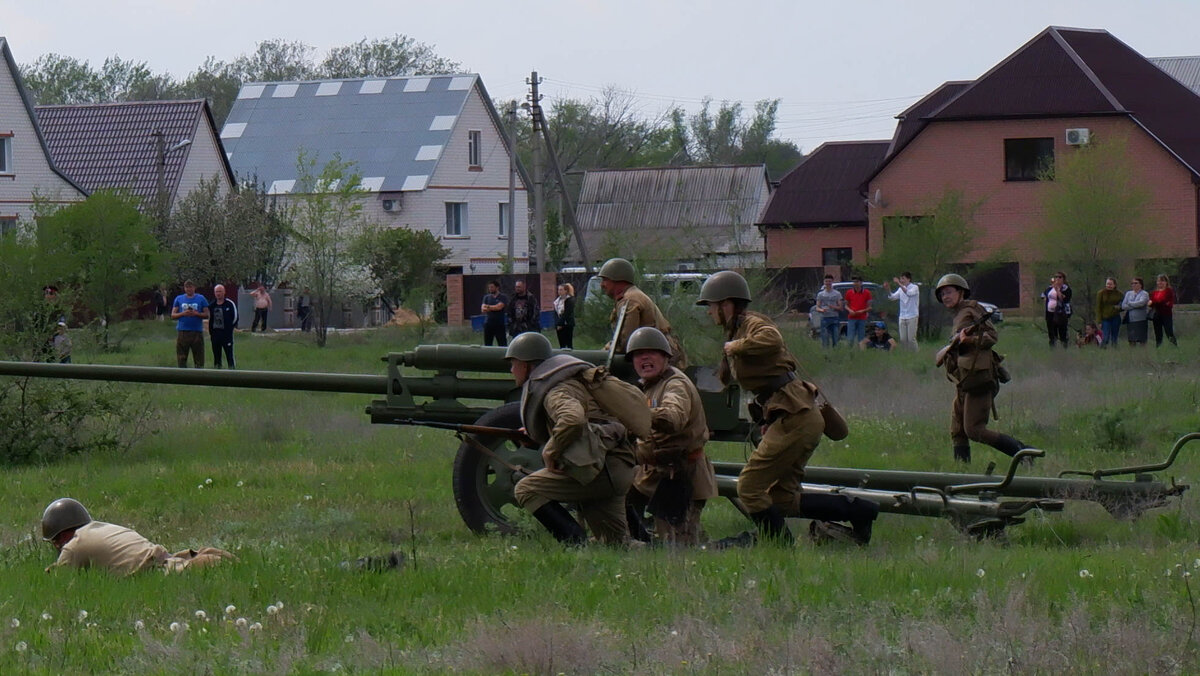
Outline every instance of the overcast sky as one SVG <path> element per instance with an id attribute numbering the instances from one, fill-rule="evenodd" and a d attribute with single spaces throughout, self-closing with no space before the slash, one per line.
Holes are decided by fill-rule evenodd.
<path id="1" fill-rule="evenodd" d="M 480 74 L 494 99 L 522 96 L 530 70 L 539 70 L 548 105 L 557 97 L 589 98 L 610 84 L 630 91 L 648 118 L 675 104 L 694 110 L 703 97 L 751 103 L 764 97 L 781 99 L 778 134 L 809 151 L 824 141 L 891 137 L 896 114 L 945 80 L 976 78 L 1049 25 L 1104 28 L 1145 56 L 1200 55 L 1200 3 L 1193 0 L 1012 0 L 990 3 L 966 0 L 858 1 L 575 0 L 496 2 L 454 0 L 398 1 L 358 0 L 344 4 L 313 0 L 279 2 L 215 0 L 0 1 L 0 29 L 20 64 L 50 52 L 88 60 L 96 67 L 109 55 L 146 62 L 153 71 L 185 76 L 210 55 L 225 61 L 251 51 L 259 40 L 278 38 L 304 41 L 323 53 L 333 46 L 401 33 L 433 46 L 438 53 Z"/>

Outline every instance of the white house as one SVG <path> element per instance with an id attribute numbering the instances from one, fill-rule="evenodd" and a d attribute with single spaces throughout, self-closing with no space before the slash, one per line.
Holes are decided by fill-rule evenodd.
<path id="1" fill-rule="evenodd" d="M 297 160 L 301 151 L 316 159 L 318 167 L 337 155 L 362 176 L 366 218 L 387 226 L 429 230 L 453 251 L 447 262 L 459 272 L 496 273 L 508 248 L 507 206 L 510 177 L 510 148 L 502 129 L 501 120 L 477 74 L 262 83 L 243 85 L 220 134 L 237 179 L 258 181 L 271 194 L 287 196 L 297 181 Z M 529 224 L 526 195 L 527 177 L 518 165 L 515 199 L 514 268 L 520 272 L 528 266 Z"/>

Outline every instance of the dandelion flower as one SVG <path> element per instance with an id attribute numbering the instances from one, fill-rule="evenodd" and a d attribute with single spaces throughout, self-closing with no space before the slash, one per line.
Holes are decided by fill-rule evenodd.
<path id="1" fill-rule="evenodd" d="M 169 626 L 169 630 L 172 632 L 177 632 L 181 631 L 182 627 L 179 622 L 172 622 Z"/>
<path id="2" fill-rule="evenodd" d="M 197 619 L 201 621 L 207 621 L 207 615 L 204 610 L 196 610 L 194 614 Z"/>
<path id="3" fill-rule="evenodd" d="M 41 616 L 42 621 L 48 621 L 53 619 L 52 615 L 48 612 L 44 612 Z"/>
<path id="4" fill-rule="evenodd" d="M 206 484 L 204 485 L 212 485 L 213 481 L 211 478 L 206 478 L 204 483 Z"/>
<path id="5" fill-rule="evenodd" d="M 135 621 L 134 626 L 135 630 L 140 631 L 144 629 L 145 625 L 143 621 L 142 620 L 139 620 Z"/>
<path id="6" fill-rule="evenodd" d="M 203 490 L 204 489 L 204 485 L 202 484 L 200 484 L 196 487 L 201 490 Z"/>
<path id="7" fill-rule="evenodd" d="M 303 499 L 307 501 L 312 499 L 313 496 L 307 494 L 303 496 Z"/>
<path id="8" fill-rule="evenodd" d="M 249 626 L 249 630 L 252 631 L 260 631 L 262 628 L 262 624 L 258 622 L 255 622 Z"/>
<path id="9" fill-rule="evenodd" d="M 678 636 L 678 631 L 676 630 L 672 630 L 670 633 L 671 636 Z"/>
<path id="10" fill-rule="evenodd" d="M 78 620 L 82 622 L 83 621 L 88 617 L 88 612 L 85 610 L 80 610 L 78 613 Z"/>
<path id="11" fill-rule="evenodd" d="M 1190 578 L 1191 576 L 1191 572 L 1189 571 L 1185 571 L 1182 573 L 1182 577 L 1186 578 Z"/>
<path id="12" fill-rule="evenodd" d="M 1090 571 L 1086 569 L 1079 570 L 1079 577 L 1085 579 L 1094 577 Z"/>
<path id="13" fill-rule="evenodd" d="M 237 488 L 238 487 L 243 487 L 244 485 L 244 481 L 240 480 L 236 483 Z"/>
<path id="14" fill-rule="evenodd" d="M 225 615 L 231 615 L 235 613 L 237 609 L 234 605 L 230 604 L 225 607 L 224 612 Z"/>
<path id="15" fill-rule="evenodd" d="M 235 620 L 235 625 L 239 627 L 244 627 L 247 625 L 247 621 L 245 617 L 240 617 Z"/>
<path id="16" fill-rule="evenodd" d="M 982 578 L 986 575 L 986 571 L 981 568 L 977 570 L 975 574 L 978 578 Z"/>
<path id="17" fill-rule="evenodd" d="M 1200 568 L 1200 558 L 1198 558 L 1194 560 L 1193 564 L 1193 568 Z"/>
<path id="18" fill-rule="evenodd" d="M 746 588 L 750 589 L 754 589 L 757 585 L 757 581 L 753 579 L 748 579 L 745 583 Z"/>
<path id="19" fill-rule="evenodd" d="M 346 643 L 353 643 L 355 639 L 353 635 L 349 634 L 345 636 L 344 641 Z"/>
<path id="20" fill-rule="evenodd" d="M 276 615 L 279 611 L 278 607 L 274 605 L 269 605 L 266 610 L 269 615 Z"/>
<path id="21" fill-rule="evenodd" d="M 13 628 L 18 628 L 20 627 L 20 623 L 19 619 L 15 618 L 12 618 L 10 622 L 10 626 Z"/>
<path id="22" fill-rule="evenodd" d="M 1166 577 L 1170 577 L 1173 573 L 1173 569 L 1170 568 L 1166 569 L 1165 574 Z"/>
<path id="23" fill-rule="evenodd" d="M 17 652 L 21 653 L 26 651 L 28 647 L 25 641 L 19 641 L 14 647 Z"/>
<path id="24" fill-rule="evenodd" d="M 281 601 L 276 601 L 274 605 L 281 611 L 284 607 L 284 603 Z"/>

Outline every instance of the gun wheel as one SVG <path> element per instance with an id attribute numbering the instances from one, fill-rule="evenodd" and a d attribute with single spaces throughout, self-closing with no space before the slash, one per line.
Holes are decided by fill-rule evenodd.
<path id="1" fill-rule="evenodd" d="M 480 534 L 497 532 L 507 534 L 517 531 L 516 516 L 521 510 L 516 504 L 513 492 L 515 485 L 523 476 L 483 453 L 467 442 L 462 442 L 458 448 L 453 467 L 453 490 L 457 508 L 465 524 L 473 531 Z M 476 439 L 485 447 L 510 464 L 527 468 L 531 472 L 542 468 L 540 449 L 524 448 L 505 438 L 476 435 Z M 521 426 L 519 404 L 513 402 L 501 405 L 480 417 L 476 424 L 496 427 L 517 428 Z"/>

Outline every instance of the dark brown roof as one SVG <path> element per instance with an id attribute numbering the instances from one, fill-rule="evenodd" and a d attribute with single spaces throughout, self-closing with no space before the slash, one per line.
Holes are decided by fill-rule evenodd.
<path id="1" fill-rule="evenodd" d="M 926 124 L 925 117 L 940 108 L 954 98 L 971 85 L 971 81 L 947 81 L 897 116 L 898 122 L 892 141 L 887 154 L 892 155 L 905 147 L 919 132 Z"/>
<path id="2" fill-rule="evenodd" d="M 884 158 L 890 145 L 890 141 L 846 141 L 824 143 L 808 155 L 801 164 L 783 177 L 762 218 L 761 224 L 768 226 L 820 226 L 832 224 L 867 224 L 867 209 L 859 187 Z"/>
<path id="3" fill-rule="evenodd" d="M 158 156 L 153 131 L 163 130 L 165 150 L 185 139 L 192 140 L 202 118 L 213 129 L 211 114 L 204 100 L 37 106 L 37 114 L 54 161 L 70 177 L 90 192 L 104 188 L 123 188 L 146 201 L 153 199 L 157 191 Z M 165 185 L 169 195 L 174 195 L 192 145 L 165 154 Z"/>

